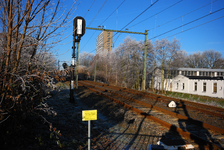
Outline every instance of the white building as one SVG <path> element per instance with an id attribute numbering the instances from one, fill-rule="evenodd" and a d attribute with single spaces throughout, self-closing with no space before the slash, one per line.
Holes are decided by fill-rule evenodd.
<path id="1" fill-rule="evenodd" d="M 161 90 L 162 88 L 162 79 L 164 79 L 163 82 L 163 89 L 167 91 L 170 91 L 184 93 L 194 94 L 206 96 L 224 98 L 224 69 L 212 69 L 192 68 L 182 68 L 172 69 L 169 73 L 169 75 L 166 70 L 164 72 L 162 77 L 161 74 L 161 70 L 157 68 L 155 71 L 155 73 L 153 81 L 154 88 Z M 168 78 L 167 77 L 168 74 Z"/>

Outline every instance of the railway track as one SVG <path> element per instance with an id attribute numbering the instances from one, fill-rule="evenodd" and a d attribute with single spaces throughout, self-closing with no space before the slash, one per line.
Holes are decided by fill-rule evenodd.
<path id="1" fill-rule="evenodd" d="M 223 149 L 224 141 L 222 138 L 224 137 L 224 130 L 222 127 L 222 125 L 216 126 L 207 123 L 206 119 L 210 117 L 219 122 L 223 118 L 222 109 L 218 111 L 207 110 L 208 106 L 204 106 L 200 103 L 200 109 L 195 107 L 196 103 L 189 103 L 182 100 L 174 99 L 178 104 L 178 108 L 167 108 L 167 102 L 171 100 L 171 98 L 155 95 L 149 93 L 118 87 L 112 86 L 105 84 L 97 83 L 90 81 L 79 81 L 79 86 L 83 86 L 88 89 L 109 99 L 116 103 L 117 103 L 142 115 L 149 119 L 153 120 L 158 123 L 178 133 L 191 141 L 210 149 Z M 205 121 L 197 120 L 197 119 L 202 113 L 204 116 Z M 207 112 L 203 114 L 202 112 Z M 189 114 L 189 110 L 191 111 Z"/>
<path id="2" fill-rule="evenodd" d="M 107 87 L 113 89 L 122 91 L 127 93 L 134 94 L 139 96 L 148 98 L 163 102 L 165 102 L 167 105 L 170 101 L 174 101 L 179 105 L 176 107 L 181 108 L 185 108 L 189 110 L 192 110 L 207 114 L 207 115 L 211 115 L 215 117 L 220 117 L 220 119 L 223 119 L 224 117 L 224 109 L 222 108 L 212 106 L 198 103 L 193 102 L 179 99 L 163 96 L 146 92 L 129 89 L 120 87 L 113 86 L 107 85 L 109 84 L 95 83 L 91 81 L 87 81 L 85 82 L 93 83 L 96 85 L 102 86 L 103 87 Z M 223 124 L 224 125 L 224 121 Z M 222 127 L 224 128 L 224 126 Z"/>

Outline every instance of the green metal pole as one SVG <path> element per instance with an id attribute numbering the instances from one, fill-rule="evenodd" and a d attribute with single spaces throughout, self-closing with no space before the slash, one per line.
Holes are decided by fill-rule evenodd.
<path id="1" fill-rule="evenodd" d="M 76 89 L 78 89 L 78 73 L 79 59 L 79 42 L 77 42 L 77 53 L 76 58 L 77 56 L 76 63 Z"/>
<path id="2" fill-rule="evenodd" d="M 147 31 L 149 30 L 145 30 L 145 45 L 144 58 L 144 65 L 143 74 L 142 87 L 142 91 L 145 91 L 146 79 L 146 64 L 147 60 L 146 62 L 147 56 L 147 33 L 148 35 Z"/>
<path id="3" fill-rule="evenodd" d="M 148 35 L 147 31 L 149 30 L 145 30 L 145 32 L 138 32 L 124 31 L 118 30 L 104 29 L 98 28 L 86 27 L 86 29 L 95 30 L 107 31 L 116 32 L 124 33 L 139 34 L 144 34 L 145 36 L 145 49 L 144 60 L 144 64 L 143 77 L 142 86 L 142 90 L 145 90 L 146 80 L 146 65 L 147 49 L 147 33 Z M 94 83 L 96 80 L 96 60 L 95 58 L 95 63 L 94 78 Z"/>
<path id="4" fill-rule="evenodd" d="M 138 32 L 124 31 L 118 30 L 104 29 L 98 28 L 86 27 L 86 29 L 95 30 L 100 30 L 107 31 L 116 32 L 125 33 L 138 34 L 149 34 L 147 33 L 142 32 Z"/>
<path id="5" fill-rule="evenodd" d="M 96 64 L 97 54 L 95 57 L 95 63 L 94 76 L 94 82 L 96 82 Z"/>

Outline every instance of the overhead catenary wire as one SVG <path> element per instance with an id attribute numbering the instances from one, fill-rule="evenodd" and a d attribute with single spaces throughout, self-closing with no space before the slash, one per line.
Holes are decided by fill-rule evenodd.
<path id="1" fill-rule="evenodd" d="M 99 25 L 102 25 L 115 11 L 116 13 L 116 10 L 126 1 L 124 0 L 123 0 L 121 4 L 120 2 L 120 4 L 108 17 Z"/>
<path id="2" fill-rule="evenodd" d="M 115 11 L 116 13 L 116 10 L 126 1 L 124 0 L 123 0 L 115 10 L 99 25 L 102 25 Z M 93 36 L 93 35 L 97 32 L 95 31 L 86 43 L 82 48 L 80 52 L 81 52 L 88 43 Z M 94 1 L 95 1 L 96 0 L 94 0 Z"/>
<path id="3" fill-rule="evenodd" d="M 194 22 L 204 18 L 218 12 L 223 10 L 224 8 L 224 7 L 222 8 L 217 10 L 213 12 L 198 18 L 194 20 L 189 22 L 177 27 L 163 33 L 153 37 L 152 39 L 156 38 L 163 35 L 175 30 L 187 25 L 188 25 Z"/>
<path id="4" fill-rule="evenodd" d="M 88 26 L 90 26 L 95 19 L 96 17 L 99 13 L 107 1 L 107 0 L 104 1 L 104 2 L 98 11 L 90 22 Z"/>
<path id="5" fill-rule="evenodd" d="M 143 11 L 133 19 L 122 28 L 118 31 L 121 31 L 129 25 L 135 20 L 148 10 L 150 8 L 158 2 L 160 0 L 157 0 L 153 3 Z M 113 36 L 112 38 L 118 33 L 117 31 Z M 93 49 L 90 53 L 91 53 L 97 49 Z"/>
<path id="6" fill-rule="evenodd" d="M 135 24 L 130 27 L 129 28 L 133 27 L 151 18 L 154 17 L 154 16 L 159 14 L 166 10 L 167 10 L 172 7 L 183 1 L 184 0 L 181 0 L 177 2 L 172 5 L 170 5 L 170 6 L 166 8 L 151 16 Z"/>
<path id="7" fill-rule="evenodd" d="M 169 36 L 166 38 L 174 36 L 181 33 L 191 30 L 198 27 L 206 24 L 217 20 L 223 18 L 224 16 L 219 17 L 214 19 L 201 24 L 187 29 L 182 31 Z M 152 37 L 152 39 L 153 39 L 153 38 Z M 151 40 L 151 39 L 150 38 L 150 40 Z"/>
<path id="8" fill-rule="evenodd" d="M 94 0 L 89 8 L 84 16 L 84 19 L 85 17 L 93 5 L 95 1 L 96 0 Z"/>
<path id="9" fill-rule="evenodd" d="M 202 6 L 189 12 L 185 14 L 175 18 L 162 24 L 158 25 L 157 26 L 153 28 L 149 29 L 149 31 L 157 28 L 158 27 L 160 27 L 167 24 L 172 22 L 180 18 L 184 18 L 183 17 L 188 15 L 194 12 L 207 6 L 211 4 L 212 3 L 208 3 L 208 4 Z M 218 1 L 219 0 L 215 0 L 214 2 L 213 0 L 213 3 Z M 210 12 L 211 14 L 211 11 Z"/>
<path id="10" fill-rule="evenodd" d="M 158 2 L 160 0 L 157 0 L 153 3 L 143 11 L 137 16 L 133 19 L 120 30 L 121 31 L 129 25 L 139 17 L 144 13 L 150 8 Z M 117 32 L 114 36 L 118 33 L 119 32 Z"/>

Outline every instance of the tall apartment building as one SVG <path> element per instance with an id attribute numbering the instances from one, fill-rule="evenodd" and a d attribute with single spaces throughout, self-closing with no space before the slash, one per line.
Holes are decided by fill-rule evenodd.
<path id="1" fill-rule="evenodd" d="M 96 53 L 98 54 L 102 54 L 104 55 L 111 51 L 112 51 L 112 42 L 113 32 L 109 31 L 103 31 L 98 35 L 97 39 L 96 48 Z"/>

